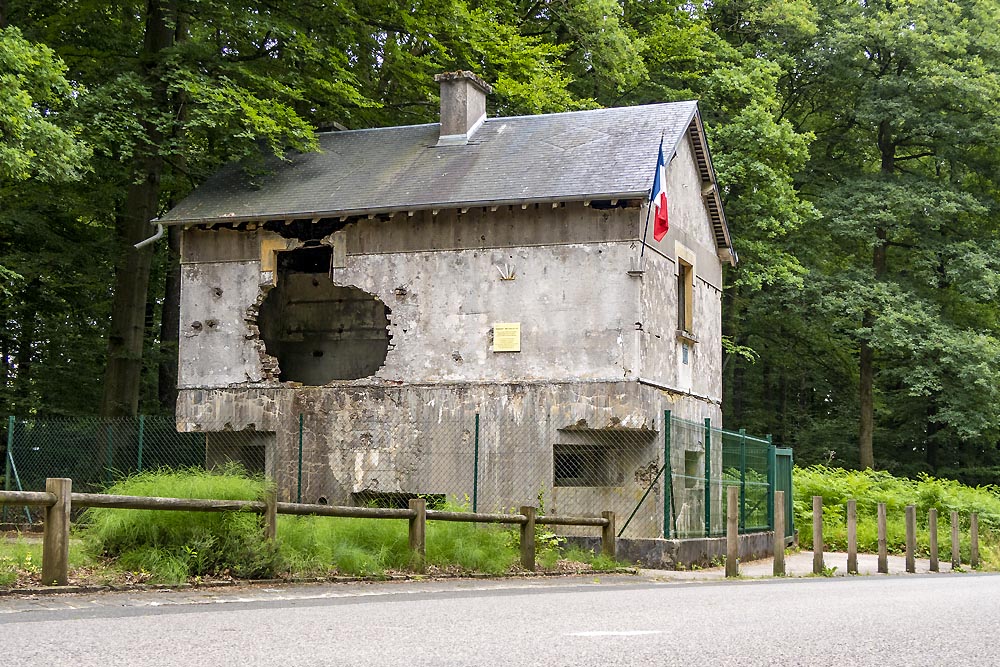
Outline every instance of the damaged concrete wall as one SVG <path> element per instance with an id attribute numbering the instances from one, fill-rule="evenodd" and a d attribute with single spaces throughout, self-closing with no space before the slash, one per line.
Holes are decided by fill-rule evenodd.
<path id="1" fill-rule="evenodd" d="M 178 422 L 195 431 L 226 424 L 234 430 L 248 428 L 277 434 L 268 472 L 274 476 L 283 499 L 292 501 L 296 497 L 299 414 L 303 416 L 303 501 L 316 502 L 321 496 L 332 504 L 351 504 L 360 493 L 428 493 L 468 500 L 473 489 L 475 414 L 480 413 L 480 455 L 479 500 L 481 509 L 502 509 L 543 502 L 548 513 L 593 515 L 608 508 L 626 516 L 636 506 L 663 463 L 663 410 L 695 422 L 709 416 L 717 423 L 721 415 L 717 407 L 632 382 L 467 384 L 404 386 L 377 385 L 310 388 L 251 388 L 182 391 L 178 403 Z M 609 431 L 606 441 L 619 449 L 623 475 L 616 486 L 554 487 L 553 446 L 562 443 L 589 442 L 572 429 L 582 427 Z M 662 482 L 655 486 L 628 529 L 628 536 L 662 536 L 663 512 Z M 672 450 L 672 469 L 683 470 L 684 450 Z M 713 451 L 713 468 L 721 468 L 721 449 Z M 626 440 L 616 434 L 631 433 Z"/>
<path id="2" fill-rule="evenodd" d="M 386 338 L 391 337 L 391 350 L 374 377 L 396 382 L 560 380 L 616 380 L 635 376 L 635 337 L 639 284 L 626 274 L 636 250 L 633 241 L 578 242 L 578 231 L 584 236 L 635 237 L 639 208 L 600 211 L 580 206 L 572 211 L 569 207 L 489 211 L 425 213 L 392 221 L 359 220 L 328 239 L 343 255 L 343 266 L 331 266 L 332 285 L 357 288 L 386 304 L 391 312 Z M 259 335 L 259 308 L 278 279 L 274 250 L 289 252 L 303 243 L 258 229 L 244 232 L 191 230 L 185 233 L 182 277 L 180 387 L 216 387 L 247 383 L 276 384 L 274 350 L 265 350 Z M 492 337 L 494 323 L 520 324 L 521 352 L 495 352 Z M 493 243 L 505 243 L 518 231 L 521 247 L 489 247 L 486 220 L 493 218 Z M 223 240 L 242 233 L 240 242 L 227 245 Z"/>
<path id="3" fill-rule="evenodd" d="M 689 141 L 684 139 L 668 171 L 670 227 L 666 236 L 659 243 L 648 237 L 652 252 L 648 252 L 642 276 L 640 354 L 640 377 L 665 388 L 696 395 L 719 404 L 722 398 L 722 347 L 721 334 L 722 264 L 718 258 L 710 219 L 702 198 L 699 174 Z M 683 255 L 694 270 L 693 291 L 693 338 L 678 335 L 677 274 L 678 255 Z"/>
<path id="4" fill-rule="evenodd" d="M 323 238 L 295 236 L 297 222 L 247 226 L 242 230 L 189 230 L 184 233 L 179 397 L 177 407 L 178 427 L 190 431 L 248 430 L 275 434 L 266 457 L 266 471 L 277 481 L 282 499 L 293 500 L 297 492 L 299 415 L 303 415 L 303 501 L 350 505 L 361 494 L 443 494 L 462 499 L 471 494 L 475 414 L 480 413 L 480 507 L 502 509 L 543 502 L 548 513 L 594 514 L 606 508 L 628 515 L 663 465 L 663 410 L 697 422 L 708 416 L 721 425 L 720 382 L 721 362 L 719 319 L 720 265 L 702 258 L 711 233 L 699 200 L 701 230 L 685 231 L 686 215 L 674 215 L 667 241 L 682 239 L 698 253 L 695 318 L 698 338 L 689 390 L 703 397 L 684 396 L 678 374 L 675 261 L 648 249 L 644 275 L 633 276 L 643 210 L 635 206 L 602 210 L 576 205 L 432 212 L 325 223 Z M 554 486 L 553 447 L 584 443 L 571 427 L 631 433 L 628 446 L 614 450 L 621 480 L 605 486 Z M 316 360 L 337 356 L 333 343 L 358 339 L 363 330 L 386 348 L 384 360 L 370 376 L 324 383 L 324 377 L 308 375 Z M 274 299 L 279 312 L 308 303 L 314 290 L 327 305 L 344 289 L 385 308 L 386 325 L 354 306 L 308 307 L 306 316 L 277 319 L 304 325 L 280 327 L 276 350 L 266 346 L 259 328 L 268 328 L 268 299 L 287 288 L 289 296 Z M 628 536 L 662 536 L 663 481 L 656 485 L 630 526 Z M 308 245 L 331 247 L 328 269 L 283 272 L 280 259 Z M 494 334 L 494 324 L 519 325 L 519 351 L 500 352 Z M 685 449 L 671 449 L 671 468 L 683 471 Z M 700 498 L 691 493 L 678 510 L 695 515 Z M 721 448 L 712 452 L 712 467 L 721 471 Z M 341 349 L 342 358 L 375 357 Z M 280 373 L 292 373 L 298 382 L 279 382 Z M 305 346 L 306 331 L 322 334 Z M 301 344 L 291 355 L 281 347 Z M 335 374 L 357 373 L 338 366 Z M 678 193 L 679 205 L 693 205 Z"/>

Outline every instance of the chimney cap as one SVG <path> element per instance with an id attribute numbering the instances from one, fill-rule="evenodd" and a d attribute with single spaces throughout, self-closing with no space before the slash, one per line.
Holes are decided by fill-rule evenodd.
<path id="1" fill-rule="evenodd" d="M 468 80 L 478 86 L 484 93 L 488 94 L 492 92 L 492 87 L 482 79 L 472 72 L 464 70 L 460 70 L 452 72 L 445 72 L 434 76 L 435 82 Z"/>

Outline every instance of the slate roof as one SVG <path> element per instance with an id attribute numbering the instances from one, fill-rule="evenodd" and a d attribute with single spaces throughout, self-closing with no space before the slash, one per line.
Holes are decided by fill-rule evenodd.
<path id="1" fill-rule="evenodd" d="M 465 145 L 437 146 L 439 123 L 432 124 L 323 133 L 319 135 L 320 152 L 291 155 L 289 163 L 271 159 L 265 164 L 265 174 L 248 177 L 236 163 L 226 166 L 160 219 L 163 224 L 189 224 L 251 220 L 331 217 L 419 210 L 563 201 L 640 198 L 648 197 L 654 175 L 658 146 L 662 136 L 666 159 L 686 133 L 693 137 L 703 173 L 714 181 L 696 102 L 680 102 L 530 116 L 488 118 Z M 715 222 L 718 246 L 731 247 L 720 204 Z"/>

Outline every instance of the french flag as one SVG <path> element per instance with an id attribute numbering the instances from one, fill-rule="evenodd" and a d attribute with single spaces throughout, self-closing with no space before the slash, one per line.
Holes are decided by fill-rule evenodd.
<path id="1" fill-rule="evenodd" d="M 668 210 L 666 190 L 666 166 L 663 155 L 661 139 L 658 155 L 658 159 L 652 191 L 651 202 L 654 209 L 654 220 L 653 239 L 658 242 L 666 235 L 669 227 L 668 220 Z"/>

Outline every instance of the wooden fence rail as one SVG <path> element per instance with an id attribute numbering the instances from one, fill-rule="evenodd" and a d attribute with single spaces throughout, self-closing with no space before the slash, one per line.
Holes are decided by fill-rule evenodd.
<path id="1" fill-rule="evenodd" d="M 68 581 L 68 559 L 70 511 L 73 506 L 82 507 L 163 511 L 225 512 L 238 511 L 260 514 L 265 517 L 264 539 L 276 538 L 278 514 L 323 516 L 347 518 L 408 519 L 412 570 L 423 573 L 425 564 L 426 521 L 443 521 L 506 524 L 521 526 L 521 566 L 529 570 L 535 569 L 535 525 L 550 525 L 600 527 L 602 535 L 602 554 L 614 558 L 616 554 L 615 517 L 613 512 L 603 512 L 601 517 L 536 516 L 536 507 L 521 507 L 519 514 L 469 513 L 427 509 L 423 498 L 411 499 L 407 509 L 355 507 L 277 502 L 272 492 L 265 501 L 190 499 L 82 493 L 72 493 L 72 480 L 64 478 L 51 478 L 46 481 L 46 492 L 0 491 L 0 505 L 24 505 L 46 507 L 43 541 L 42 584 L 47 585 L 66 585 Z"/>

